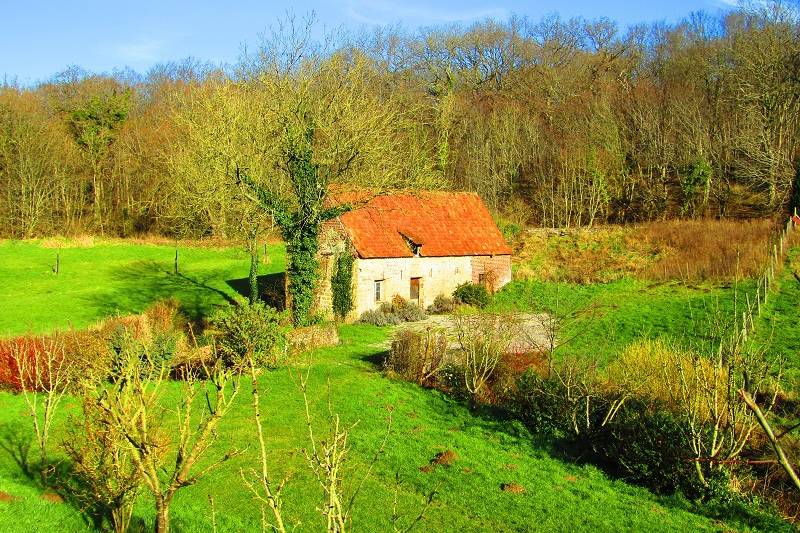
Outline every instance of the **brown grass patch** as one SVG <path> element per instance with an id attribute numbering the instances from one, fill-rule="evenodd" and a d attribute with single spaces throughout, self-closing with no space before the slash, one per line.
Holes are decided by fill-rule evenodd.
<path id="1" fill-rule="evenodd" d="M 756 277 L 761 274 L 769 258 L 771 238 L 774 234 L 775 222 L 768 219 L 752 220 L 714 220 L 670 221 L 645 225 L 640 230 L 641 238 L 662 252 L 657 259 L 642 273 L 647 279 L 661 280 L 678 279 L 695 281 L 712 280 L 732 280 L 738 277 Z"/>
<path id="2" fill-rule="evenodd" d="M 59 504 L 64 502 L 63 497 L 55 493 L 48 492 L 41 495 L 41 499 L 53 503 L 57 503 Z"/>
<path id="3" fill-rule="evenodd" d="M 457 454 L 451 450 L 445 450 L 445 451 L 437 453 L 430 461 L 428 465 L 420 467 L 419 470 L 424 473 L 430 473 L 438 466 L 443 466 L 448 467 L 453 465 L 458 459 Z"/>
<path id="4" fill-rule="evenodd" d="M 8 493 L 1 491 L 0 492 L 0 502 L 11 502 L 17 499 L 16 497 Z"/>
<path id="5" fill-rule="evenodd" d="M 514 254 L 515 277 L 554 281 L 565 281 L 577 283 L 603 283 L 630 276 L 651 280 L 716 281 L 731 281 L 738 277 L 756 277 L 762 273 L 769 257 L 778 227 L 775 219 L 729 220 L 708 219 L 704 220 L 676 220 L 649 223 L 639 226 L 610 226 L 570 229 L 528 229 Z"/>
<path id="6" fill-rule="evenodd" d="M 526 492 L 525 488 L 521 485 L 517 483 L 511 482 L 513 483 L 505 483 L 501 484 L 501 490 L 504 492 L 516 494 L 521 494 Z"/>
<path id="7" fill-rule="evenodd" d="M 87 248 L 94 247 L 96 243 L 95 237 L 91 235 L 77 235 L 79 236 L 67 237 L 58 236 L 42 239 L 39 244 L 43 248 L 55 249 L 66 248 Z"/>
<path id="8" fill-rule="evenodd" d="M 458 458 L 457 454 L 451 450 L 445 450 L 445 451 L 437 453 L 431 461 L 431 464 L 434 464 L 444 466 L 451 466 Z"/>
<path id="9" fill-rule="evenodd" d="M 515 252 L 516 277 L 556 281 L 566 281 L 580 283 L 608 282 L 642 271 L 652 260 L 657 251 L 647 242 L 637 238 L 635 228 L 619 226 L 604 226 L 591 228 L 549 229 L 532 229 L 527 231 L 522 246 Z"/>

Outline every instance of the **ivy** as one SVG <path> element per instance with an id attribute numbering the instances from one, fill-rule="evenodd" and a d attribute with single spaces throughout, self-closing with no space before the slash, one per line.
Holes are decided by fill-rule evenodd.
<path id="1" fill-rule="evenodd" d="M 353 308 L 352 281 L 352 277 L 354 258 L 350 253 L 344 253 L 337 258 L 336 269 L 331 279 L 332 299 L 332 304 L 334 313 L 339 319 L 344 319 Z"/>
<path id="2" fill-rule="evenodd" d="M 319 164 L 313 161 L 313 125 L 307 118 L 300 133 L 286 125 L 287 148 L 284 156 L 287 163 L 286 167 L 292 184 L 295 202 L 289 202 L 272 191 L 255 182 L 238 168 L 237 176 L 255 195 L 255 199 L 263 209 L 269 213 L 279 228 L 286 244 L 287 258 L 286 274 L 290 299 L 292 319 L 295 326 L 308 325 L 315 290 L 319 277 L 319 263 L 317 258 L 320 228 L 323 222 L 337 217 L 350 209 L 350 205 L 342 205 L 331 208 L 325 206 L 328 183 L 319 168 Z"/>
<path id="3" fill-rule="evenodd" d="M 703 196 L 701 201 L 703 206 L 707 203 L 709 190 L 713 172 L 711 165 L 704 158 L 700 157 L 693 163 L 689 166 L 688 171 L 681 179 L 681 186 L 683 194 L 683 203 L 680 210 L 680 216 L 696 216 L 697 202 L 698 191 L 702 192 Z"/>

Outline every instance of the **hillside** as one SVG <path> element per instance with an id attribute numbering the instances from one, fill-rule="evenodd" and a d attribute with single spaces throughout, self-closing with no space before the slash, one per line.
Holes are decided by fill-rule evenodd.
<path id="1" fill-rule="evenodd" d="M 324 424 L 328 391 L 334 409 L 348 425 L 358 422 L 351 434 L 351 479 L 357 479 L 367 469 L 386 432 L 388 416 L 391 411 L 392 428 L 386 448 L 364 488 L 352 519 L 355 530 L 376 531 L 388 529 L 396 491 L 399 513 L 409 520 L 423 509 L 428 495 L 437 492 L 420 529 L 431 531 L 575 531 L 774 530 L 788 525 L 752 511 L 716 514 L 678 496 L 663 497 L 610 478 L 594 466 L 565 461 L 554 444 L 488 408 L 472 409 L 440 392 L 389 378 L 376 366 L 384 354 L 391 328 L 356 325 L 341 327 L 341 346 L 317 350 L 304 359 L 311 369 L 312 408 L 316 422 Z M 188 318 L 199 318 L 236 294 L 228 282 L 247 275 L 246 254 L 234 248 L 180 248 L 180 274 L 173 273 L 174 247 L 99 241 L 91 247 L 61 246 L 61 271 L 57 277 L 50 268 L 55 251 L 39 242 L 8 241 L 0 245 L 1 262 L 13 266 L 16 274 L 4 280 L 4 298 L 16 303 L 0 313 L 0 324 L 5 335 L 49 331 L 70 323 L 81 328 L 107 315 L 136 312 L 161 297 L 174 296 L 182 302 Z M 671 334 L 685 337 L 688 342 L 702 339 L 701 317 L 717 307 L 729 307 L 733 293 L 730 284 L 657 282 L 624 277 L 610 283 L 583 284 L 518 280 L 495 296 L 491 310 L 546 309 L 556 301 L 593 312 L 581 316 L 575 326 L 586 331 L 573 342 L 574 353 L 608 362 L 632 340 Z M 213 492 L 216 524 L 221 532 L 257 529 L 261 515 L 241 482 L 239 471 L 255 466 L 257 459 L 248 390 L 239 397 L 232 416 L 225 420 L 215 450 L 235 447 L 246 451 L 194 486 L 179 492 L 172 513 L 176 530 L 205 531 L 211 527 L 210 496 Z M 321 495 L 298 450 L 307 445 L 301 393 L 285 369 L 262 375 L 261 379 L 271 469 L 276 477 L 292 473 L 286 492 L 286 513 L 301 531 L 317 530 L 321 519 L 316 511 Z M 49 495 L 14 462 L 19 445 L 30 433 L 19 417 L 25 408 L 22 397 L 0 391 L 0 403 L 7 407 L 0 414 L 0 530 L 16 532 L 42 527 L 74 532 L 90 529 L 74 506 Z M 136 521 L 150 524 L 154 514 L 148 497 L 141 496 L 134 515 Z M 265 274 L 282 266 L 282 247 L 273 245 Z M 438 453 L 450 450 L 456 454 L 452 464 L 430 466 Z M 171 383 L 166 398 L 178 400 L 179 384 Z M 522 493 L 503 491 L 505 484 L 519 484 Z M 782 313 L 779 306 L 790 294 L 775 299 L 775 313 Z M 67 410 L 74 413 L 78 405 L 70 398 Z M 66 435 L 59 429 L 53 440 L 57 443 Z"/>

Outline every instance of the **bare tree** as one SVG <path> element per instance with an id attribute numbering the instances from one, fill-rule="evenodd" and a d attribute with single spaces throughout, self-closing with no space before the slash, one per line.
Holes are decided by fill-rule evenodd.
<path id="1" fill-rule="evenodd" d="M 283 502 L 281 495 L 289 476 L 284 477 L 277 485 L 273 482 L 267 464 L 268 456 L 266 446 L 266 441 L 261 416 L 260 397 L 257 368 L 253 356 L 249 354 L 249 368 L 252 388 L 254 420 L 257 431 L 259 446 L 260 470 L 251 469 L 248 476 L 243 469 L 240 473 L 241 477 L 262 508 L 262 529 L 265 533 L 269 529 L 282 533 L 286 532 L 282 511 Z M 275 523 L 268 524 L 264 515 L 264 506 L 268 507 L 272 513 Z"/>
<path id="2" fill-rule="evenodd" d="M 505 353 L 517 334 L 518 328 L 516 318 L 511 316 L 480 314 L 474 315 L 454 315 L 453 320 L 454 328 L 464 366 L 464 379 L 467 390 L 475 397 L 480 397 Z"/>
<path id="3" fill-rule="evenodd" d="M 309 446 L 302 451 L 324 494 L 324 506 L 319 510 L 326 519 L 326 530 L 330 533 L 345 533 L 350 526 L 351 515 L 357 500 L 375 465 L 384 451 L 391 431 L 392 417 L 389 411 L 386 434 L 371 460 L 367 469 L 360 477 L 352 477 L 353 473 L 346 470 L 350 450 L 349 439 L 352 430 L 358 422 L 346 427 L 338 415 L 333 411 L 329 385 L 327 411 L 327 435 L 323 438 L 317 437 L 312 419 L 308 390 L 308 373 L 304 374 L 297 372 L 295 380 L 303 396 Z"/>
<path id="4" fill-rule="evenodd" d="M 132 452 L 121 429 L 101 406 L 99 400 L 104 393 L 102 384 L 84 383 L 81 417 L 73 417 L 72 427 L 62 445 L 73 463 L 73 478 L 69 484 L 68 489 L 94 521 L 97 527 L 101 528 L 108 524 L 115 533 L 125 533 L 130 527 L 135 500 L 141 492 L 144 481 L 141 473 L 132 457 Z"/>
<path id="5" fill-rule="evenodd" d="M 40 456 L 41 479 L 46 480 L 48 468 L 48 449 L 51 428 L 58 408 L 72 381 L 66 363 L 64 339 L 59 336 L 41 338 L 34 343 L 22 342 L 12 342 L 12 357 L 18 373 L 20 390 L 25 400 L 32 423 Z"/>
<path id="6" fill-rule="evenodd" d="M 106 417 L 116 425 L 124 437 L 134 463 L 155 500 L 156 516 L 155 530 L 159 533 L 167 533 L 170 527 L 169 510 L 176 492 L 182 488 L 193 484 L 208 473 L 242 451 L 230 450 L 208 465 L 198 469 L 199 462 L 217 439 L 216 429 L 222 419 L 230 410 L 240 390 L 240 377 L 220 365 L 218 361 L 211 367 L 195 372 L 188 371 L 183 377 L 179 402 L 173 411 L 163 404 L 168 368 L 159 368 L 152 372 L 142 372 L 141 361 L 136 357 L 130 357 L 124 363 L 112 387 L 106 390 L 99 403 Z M 166 417 L 172 415 L 177 422 L 177 439 L 172 438 L 165 424 Z M 202 409 L 197 409 L 196 400 L 201 400 Z"/>

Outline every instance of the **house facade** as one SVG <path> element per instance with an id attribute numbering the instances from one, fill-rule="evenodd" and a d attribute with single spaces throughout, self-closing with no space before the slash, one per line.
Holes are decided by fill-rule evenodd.
<path id="1" fill-rule="evenodd" d="M 484 284 L 490 291 L 496 291 L 511 280 L 511 250 L 493 220 L 487 208 L 477 194 L 456 192 L 426 192 L 378 195 L 357 208 L 325 224 L 320 240 L 320 260 L 321 278 L 315 298 L 315 312 L 329 317 L 333 316 L 333 288 L 331 282 L 342 254 L 350 254 L 353 258 L 351 278 L 352 307 L 345 319 L 356 320 L 363 312 L 377 308 L 397 295 L 424 308 L 429 307 L 438 295 L 450 296 L 458 285 L 467 282 Z"/>

